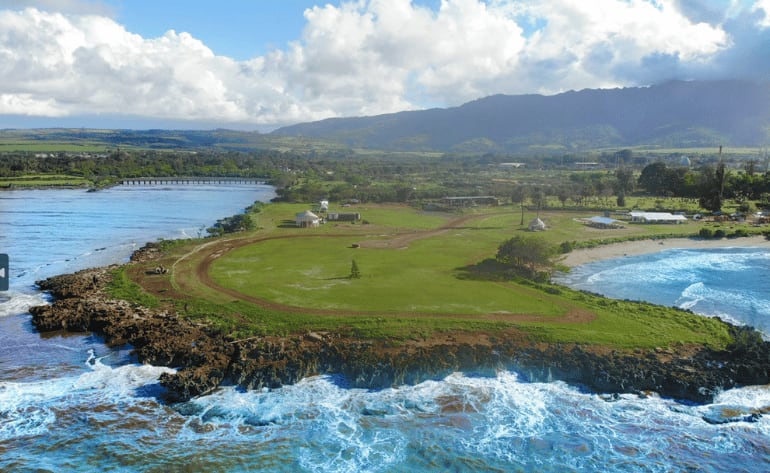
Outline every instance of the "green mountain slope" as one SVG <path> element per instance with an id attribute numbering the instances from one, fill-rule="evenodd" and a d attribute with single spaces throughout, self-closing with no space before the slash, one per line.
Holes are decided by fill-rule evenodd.
<path id="1" fill-rule="evenodd" d="M 673 81 L 652 87 L 572 91 L 552 96 L 532 95 L 496 95 L 476 100 L 454 108 L 413 111 L 359 118 L 338 118 L 284 127 L 273 132 L 271 136 L 301 136 L 307 138 L 322 138 L 340 142 L 349 146 L 390 150 L 420 150 L 484 152 L 524 152 L 545 148 L 570 150 L 592 149 L 613 146 L 711 147 L 720 145 L 741 146 L 765 146 L 770 138 L 770 84 L 737 81 L 690 82 Z"/>

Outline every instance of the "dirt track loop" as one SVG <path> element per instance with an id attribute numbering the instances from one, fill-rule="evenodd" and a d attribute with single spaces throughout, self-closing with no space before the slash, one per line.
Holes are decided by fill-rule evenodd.
<path id="1" fill-rule="evenodd" d="M 569 306 L 563 303 L 554 302 L 568 309 L 562 317 L 546 317 L 530 314 L 507 314 L 503 313 L 481 314 L 400 312 L 386 313 L 378 312 L 318 309 L 281 304 L 257 297 L 247 295 L 233 289 L 219 285 L 210 277 L 210 268 L 214 261 L 231 251 L 245 246 L 271 240 L 305 238 L 333 238 L 357 236 L 364 236 L 359 233 L 341 233 L 337 234 L 328 234 L 264 236 L 216 240 L 199 246 L 179 259 L 174 265 L 192 255 L 197 253 L 206 252 L 195 268 L 195 277 L 204 285 L 231 298 L 258 305 L 268 310 L 291 313 L 312 314 L 323 316 L 338 316 L 342 315 L 359 316 L 426 317 L 457 317 L 516 322 L 534 322 L 585 323 L 594 319 L 596 315 L 589 311 Z M 363 248 L 399 249 L 408 247 L 409 243 L 442 234 L 454 229 L 461 228 L 463 224 L 477 219 L 490 217 L 486 215 L 467 215 L 452 220 L 438 228 L 424 231 L 414 230 L 393 233 L 393 237 L 374 240 L 367 240 L 360 244 Z"/>

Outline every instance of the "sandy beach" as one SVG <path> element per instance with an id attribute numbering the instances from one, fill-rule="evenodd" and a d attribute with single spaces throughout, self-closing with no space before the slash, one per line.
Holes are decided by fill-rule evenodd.
<path id="1" fill-rule="evenodd" d="M 616 258 L 635 255 L 654 253 L 669 249 L 700 249 L 734 247 L 757 248 L 765 248 L 770 249 L 770 241 L 763 236 L 746 237 L 730 239 L 726 238 L 718 239 L 680 238 L 632 241 L 610 244 L 588 249 L 577 249 L 564 256 L 559 262 L 569 267 L 573 267 L 599 260 Z"/>

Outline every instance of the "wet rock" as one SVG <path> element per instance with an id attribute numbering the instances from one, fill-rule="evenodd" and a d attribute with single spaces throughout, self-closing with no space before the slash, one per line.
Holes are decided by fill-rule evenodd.
<path id="1" fill-rule="evenodd" d="M 762 413 L 758 410 L 748 408 L 744 406 L 730 405 L 714 405 L 709 407 L 702 417 L 707 422 L 714 425 L 741 422 L 756 422 L 762 417 Z"/>

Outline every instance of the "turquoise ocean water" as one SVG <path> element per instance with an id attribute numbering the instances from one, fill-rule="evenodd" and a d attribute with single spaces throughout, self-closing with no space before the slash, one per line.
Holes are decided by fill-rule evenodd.
<path id="1" fill-rule="evenodd" d="M 766 248 L 740 247 L 740 239 L 735 239 L 733 247 L 709 249 L 667 249 L 654 254 L 625 257 L 586 264 L 557 279 L 560 283 L 576 288 L 597 292 L 616 299 L 642 300 L 668 306 L 675 306 L 709 316 L 716 316 L 733 323 L 752 326 L 761 330 L 766 336 L 770 334 L 770 251 Z"/>
<path id="2" fill-rule="evenodd" d="M 178 187 L 117 188 L 90 194 L 77 190 L 0 192 L 0 251 L 12 255 L 12 291 L 0 294 L 0 471 L 227 472 L 247 471 L 284 472 L 510 472 L 580 472 L 763 471 L 770 470 L 770 420 L 765 416 L 755 421 L 715 425 L 703 420 L 722 407 L 748 411 L 770 405 L 769 387 L 747 387 L 723 392 L 714 406 L 695 406 L 653 396 L 643 399 L 627 394 L 612 402 L 564 383 L 530 383 L 515 373 L 503 372 L 491 379 L 455 374 L 443 380 L 378 391 L 352 389 L 338 376 L 319 376 L 274 391 L 246 392 L 228 388 L 180 405 L 158 403 L 158 376 L 169 368 L 136 365 L 126 349 L 108 349 L 97 337 L 87 334 L 39 336 L 30 324 L 27 308 L 46 301 L 33 285 L 37 279 L 90 266 L 120 262 L 148 239 L 196 236 L 218 218 L 234 214 L 253 201 L 272 198 L 271 188 Z M 643 299 L 666 294 L 658 303 L 681 306 L 768 329 L 767 254 L 758 250 L 733 249 L 699 253 L 684 251 L 608 262 L 578 269 L 566 277 L 565 283 L 597 292 L 623 290 L 612 297 Z M 711 273 L 727 271 L 712 282 Z M 730 279 L 737 284 L 717 285 Z"/>

